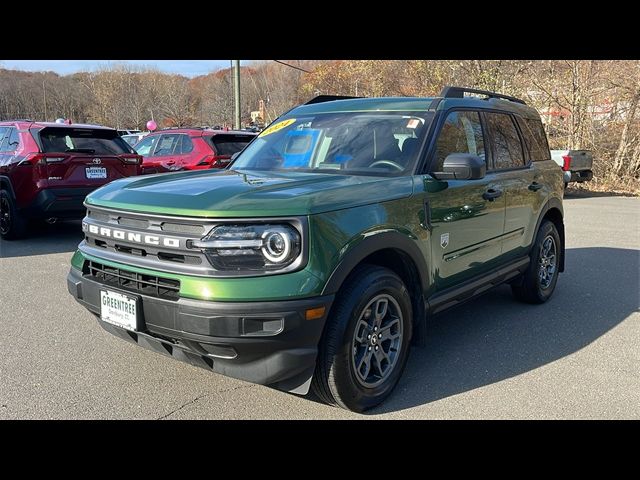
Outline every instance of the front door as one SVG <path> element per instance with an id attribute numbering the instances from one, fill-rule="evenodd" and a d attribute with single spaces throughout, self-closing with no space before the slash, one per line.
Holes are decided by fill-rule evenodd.
<path id="1" fill-rule="evenodd" d="M 476 180 L 452 180 L 440 181 L 429 175 L 423 175 L 426 206 L 430 215 L 432 257 L 435 287 L 438 292 L 475 275 L 483 273 L 495 266 L 495 260 L 501 253 L 505 214 L 505 197 L 502 193 L 500 183 L 494 174 L 489 173 L 484 178 Z M 441 171 L 444 160 L 450 153 L 471 153 L 487 160 L 486 144 L 479 113 L 474 111 L 452 111 L 447 116 L 439 132 L 433 157 L 430 163 L 432 172 Z"/>

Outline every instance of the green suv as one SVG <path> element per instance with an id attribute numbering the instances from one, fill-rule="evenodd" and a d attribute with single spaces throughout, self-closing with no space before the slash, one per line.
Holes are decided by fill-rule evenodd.
<path id="1" fill-rule="evenodd" d="M 552 159 L 538 113 L 519 99 L 485 91 L 448 87 L 436 98 L 352 98 L 318 97 L 287 112 L 252 141 L 225 170 L 184 172 L 119 179 L 88 195 L 82 229 L 85 237 L 73 257 L 67 285 L 71 294 L 98 318 L 100 325 L 113 334 L 144 347 L 229 376 L 300 394 L 312 389 L 326 402 L 359 412 L 378 405 L 391 393 L 405 367 L 411 344 L 423 344 L 431 316 L 507 281 L 518 299 L 534 304 L 548 301 L 564 266 L 563 173 Z"/>

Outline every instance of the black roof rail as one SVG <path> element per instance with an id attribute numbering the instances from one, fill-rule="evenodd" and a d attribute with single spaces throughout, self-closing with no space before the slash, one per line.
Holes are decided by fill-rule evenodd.
<path id="1" fill-rule="evenodd" d="M 526 106 L 526 102 L 518 98 L 493 92 L 482 90 L 463 87 L 447 86 L 441 91 L 440 96 L 446 98 L 464 98 L 464 93 L 472 93 L 476 94 L 485 95 L 490 98 L 496 98 L 503 99 L 522 104 Z"/>
<path id="2" fill-rule="evenodd" d="M 332 95 L 319 95 L 308 101 L 303 105 L 309 105 L 318 103 L 322 103 L 337 100 L 363 98 L 363 97 L 350 96 Z"/>

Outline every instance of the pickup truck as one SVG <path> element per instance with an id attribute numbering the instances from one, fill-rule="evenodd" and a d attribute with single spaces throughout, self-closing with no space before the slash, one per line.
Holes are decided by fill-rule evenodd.
<path id="1" fill-rule="evenodd" d="M 551 150 L 551 158 L 561 167 L 564 172 L 564 186 L 567 187 L 569 182 L 576 182 L 581 183 L 593 179 L 592 164 L 593 159 L 591 150 Z"/>

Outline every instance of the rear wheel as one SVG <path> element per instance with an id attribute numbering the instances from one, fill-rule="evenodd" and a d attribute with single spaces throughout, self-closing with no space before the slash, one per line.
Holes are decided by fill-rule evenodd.
<path id="1" fill-rule="evenodd" d="M 520 280 L 512 285 L 512 292 L 517 299 L 524 302 L 537 304 L 546 302 L 551 296 L 556 286 L 562 254 L 560 237 L 555 226 L 551 221 L 545 220 L 541 225 L 536 237 L 531 253 L 531 262 Z"/>
<path id="2" fill-rule="evenodd" d="M 390 269 L 369 265 L 364 265 L 355 270 L 342 287 L 334 305 L 320 345 L 317 365 L 311 388 L 325 402 L 358 412 L 362 412 L 379 404 L 392 392 L 400 377 L 407 361 L 412 329 L 412 309 L 409 294 L 402 280 Z"/>
<path id="3" fill-rule="evenodd" d="M 0 190 L 0 235 L 3 239 L 8 240 L 18 239 L 24 236 L 27 230 L 27 221 L 21 216 L 16 207 L 13 198 L 7 190 Z"/>

